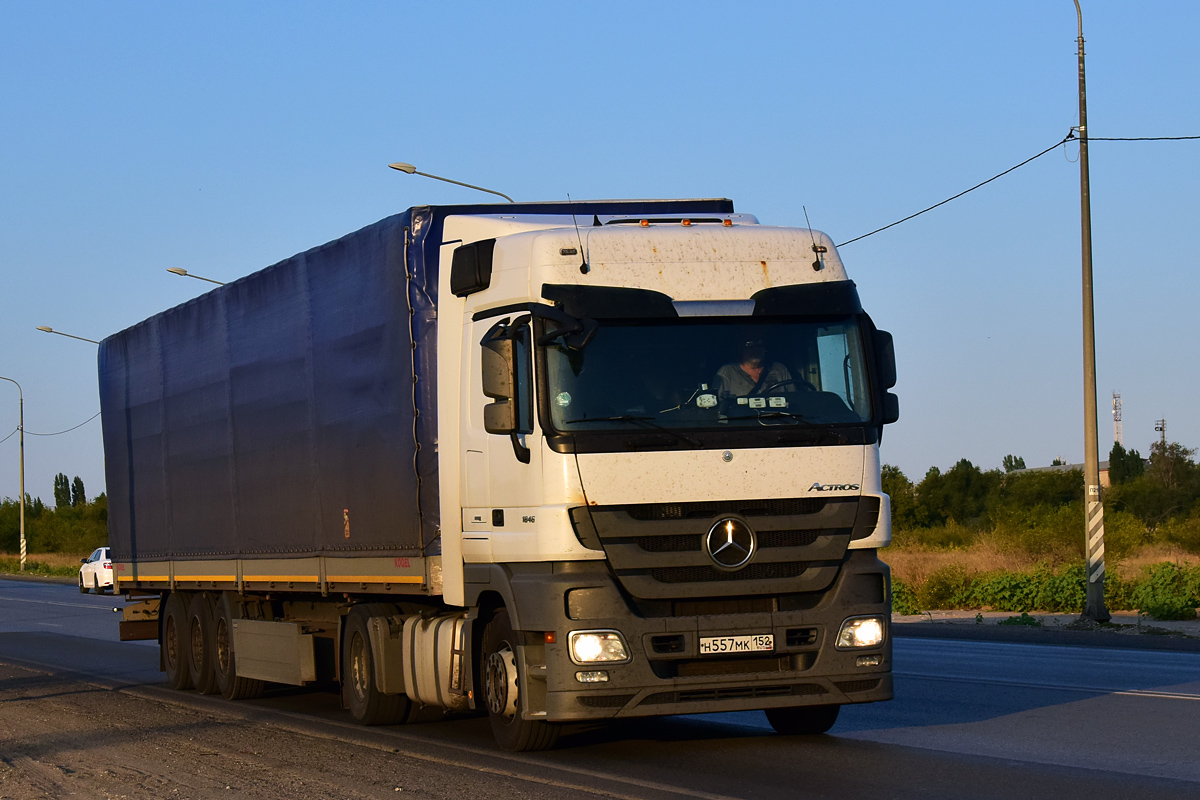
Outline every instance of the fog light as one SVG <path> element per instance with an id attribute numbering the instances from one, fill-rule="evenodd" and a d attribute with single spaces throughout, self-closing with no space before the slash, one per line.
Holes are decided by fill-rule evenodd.
<path id="1" fill-rule="evenodd" d="M 612 630 L 600 630 L 598 631 L 579 631 L 571 632 L 568 637 L 570 658 L 577 664 L 584 665 L 598 662 L 623 663 L 629 660 L 628 650 L 620 633 Z"/>
<path id="2" fill-rule="evenodd" d="M 879 654 L 870 655 L 860 656 L 856 658 L 856 666 L 861 667 L 879 666 L 882 661 L 882 656 Z"/>
<path id="3" fill-rule="evenodd" d="M 605 671 L 579 671 L 575 673 L 576 681 L 583 683 L 603 683 L 609 681 L 609 674 Z"/>
<path id="4" fill-rule="evenodd" d="M 836 647 L 843 648 L 871 647 L 880 645 L 883 641 L 884 636 L 883 621 L 881 617 L 875 616 L 849 618 L 844 621 L 836 641 Z"/>

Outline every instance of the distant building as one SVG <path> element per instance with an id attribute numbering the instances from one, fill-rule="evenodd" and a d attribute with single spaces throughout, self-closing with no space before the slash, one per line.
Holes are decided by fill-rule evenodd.
<path id="1" fill-rule="evenodd" d="M 1029 468 L 1021 470 L 1013 470 L 1010 474 L 1016 474 L 1038 472 L 1054 472 L 1084 471 L 1084 464 L 1079 464 L 1068 464 Z M 1107 488 L 1111 486 L 1111 482 L 1109 476 L 1109 460 L 1104 460 L 1099 463 L 1099 480 L 1102 487 Z"/>

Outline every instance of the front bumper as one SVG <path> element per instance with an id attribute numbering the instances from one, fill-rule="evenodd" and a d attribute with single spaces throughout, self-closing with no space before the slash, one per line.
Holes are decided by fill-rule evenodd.
<path id="1" fill-rule="evenodd" d="M 755 597 L 656 605 L 656 615 L 635 612 L 636 603 L 623 598 L 604 562 L 566 562 L 522 575 L 519 565 L 508 565 L 515 606 L 522 610 L 519 628 L 527 633 L 520 654 L 527 718 L 568 721 L 764 709 L 774 707 L 875 702 L 893 698 L 889 569 L 872 550 L 849 551 L 833 584 L 825 592 L 767 598 Z M 628 664 L 577 666 L 569 657 L 568 640 L 571 630 L 613 629 L 621 632 L 630 651 Z M 772 633 L 776 639 L 774 652 L 719 656 L 700 655 L 698 642 L 702 636 L 728 636 Z M 840 650 L 834 647 L 839 628 L 847 616 L 880 615 L 885 620 L 883 642 L 875 647 Z M 575 678 L 578 671 L 606 671 L 608 682 L 584 684 Z M 877 665 L 859 666 L 861 656 L 879 656 Z M 548 632 L 554 632 L 555 643 L 544 643 Z M 679 607 L 697 612 L 679 615 Z"/>

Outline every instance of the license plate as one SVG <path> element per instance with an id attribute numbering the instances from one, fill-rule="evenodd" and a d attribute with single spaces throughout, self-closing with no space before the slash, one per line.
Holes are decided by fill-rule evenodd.
<path id="1" fill-rule="evenodd" d="M 756 652 L 771 652 L 774 648 L 774 634 L 758 634 L 752 635 L 709 637 L 701 637 L 699 641 L 700 645 L 699 649 L 701 654 L 730 654 Z"/>

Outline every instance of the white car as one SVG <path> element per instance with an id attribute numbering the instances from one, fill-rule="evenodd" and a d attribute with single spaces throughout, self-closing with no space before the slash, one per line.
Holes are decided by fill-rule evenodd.
<path id="1" fill-rule="evenodd" d="M 110 550 L 107 546 L 96 549 L 89 557 L 81 560 L 81 566 L 79 572 L 79 588 L 81 593 L 86 593 L 93 588 L 98 595 L 106 589 L 111 591 L 113 586 L 113 575 Z"/>

